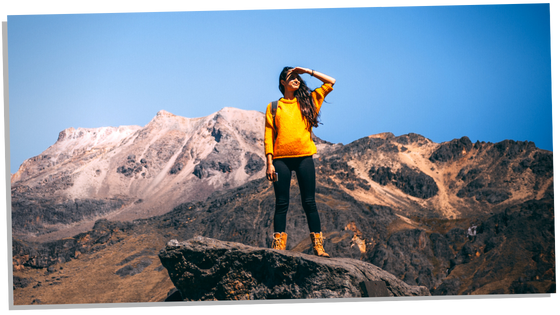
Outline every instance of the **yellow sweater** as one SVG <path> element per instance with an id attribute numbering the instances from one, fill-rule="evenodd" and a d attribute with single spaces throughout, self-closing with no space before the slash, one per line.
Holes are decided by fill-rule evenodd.
<path id="1" fill-rule="evenodd" d="M 296 157 L 309 156 L 315 154 L 317 150 L 315 145 L 311 137 L 311 126 L 307 127 L 305 118 L 302 116 L 297 99 L 289 100 L 281 98 L 278 102 L 276 114 L 276 126 L 277 130 L 274 129 L 271 110 L 271 103 L 268 104 L 266 112 L 265 133 L 264 137 L 265 149 L 265 155 L 272 153 L 274 159 L 290 157 Z M 314 103 L 317 108 L 318 113 L 325 97 L 333 88 L 331 84 L 325 83 L 311 93 Z"/>

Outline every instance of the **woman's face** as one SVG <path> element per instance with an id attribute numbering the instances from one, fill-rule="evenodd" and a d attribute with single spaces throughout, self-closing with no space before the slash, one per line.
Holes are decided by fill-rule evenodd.
<path id="1" fill-rule="evenodd" d="M 295 91 L 299 89 L 300 85 L 300 80 L 299 80 L 297 75 L 295 74 L 291 74 L 285 79 L 287 80 L 282 80 L 281 82 L 285 89 L 285 91 Z"/>

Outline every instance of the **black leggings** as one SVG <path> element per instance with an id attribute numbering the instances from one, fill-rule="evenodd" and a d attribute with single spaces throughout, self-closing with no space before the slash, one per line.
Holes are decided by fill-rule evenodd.
<path id="1" fill-rule="evenodd" d="M 274 188 L 276 200 L 276 206 L 274 218 L 274 232 L 285 232 L 286 226 L 286 217 L 289 206 L 289 196 L 291 177 L 291 170 L 295 171 L 297 177 L 301 195 L 302 205 L 307 217 L 307 220 L 310 232 L 321 233 L 319 213 L 318 215 L 315 199 L 315 169 L 312 156 L 276 159 L 272 162 L 278 175 L 278 181 L 274 183 Z"/>

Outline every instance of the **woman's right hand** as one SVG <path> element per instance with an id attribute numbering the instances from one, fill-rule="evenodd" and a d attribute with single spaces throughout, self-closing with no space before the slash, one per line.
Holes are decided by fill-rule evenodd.
<path id="1" fill-rule="evenodd" d="M 272 154 L 268 153 L 266 157 L 267 157 L 267 165 L 266 176 L 269 181 L 273 181 L 274 180 L 275 172 L 275 168 L 273 164 L 273 158 Z"/>
<path id="2" fill-rule="evenodd" d="M 269 181 L 273 181 L 274 180 L 275 172 L 275 168 L 273 164 L 271 163 L 267 165 L 266 176 Z"/>

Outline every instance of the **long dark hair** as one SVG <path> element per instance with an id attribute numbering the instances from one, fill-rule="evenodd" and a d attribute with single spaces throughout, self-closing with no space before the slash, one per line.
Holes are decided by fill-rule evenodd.
<path id="1" fill-rule="evenodd" d="M 319 121 L 319 113 L 314 105 L 311 95 L 312 90 L 307 86 L 305 82 L 298 74 L 292 73 L 291 75 L 296 77 L 300 81 L 300 86 L 298 90 L 294 94 L 299 104 L 302 115 L 307 122 L 308 126 L 318 127 Z M 284 87 L 281 83 L 282 80 L 287 81 L 287 74 L 289 70 L 293 69 L 293 67 L 284 67 L 280 75 L 279 80 L 279 88 L 283 95 L 285 91 Z"/>

